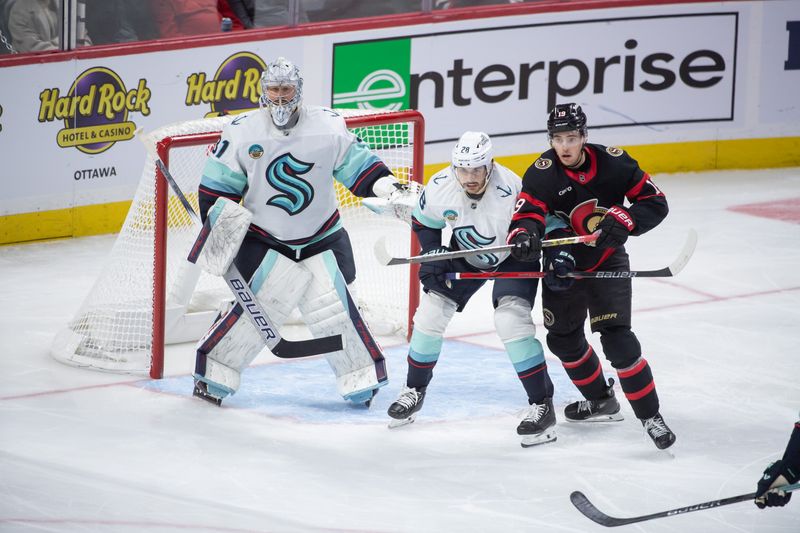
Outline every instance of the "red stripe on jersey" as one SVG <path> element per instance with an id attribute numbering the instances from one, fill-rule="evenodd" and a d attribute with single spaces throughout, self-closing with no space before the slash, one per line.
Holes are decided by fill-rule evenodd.
<path id="1" fill-rule="evenodd" d="M 600 374 L 602 370 L 601 364 L 600 364 L 592 375 L 587 378 L 579 380 L 572 380 L 576 386 L 581 386 L 586 385 L 590 383 L 596 379 Z"/>
<path id="2" fill-rule="evenodd" d="M 523 219 L 533 219 L 538 221 L 544 224 L 545 220 L 544 216 L 536 213 L 515 213 L 512 217 L 512 221 L 522 220 Z"/>
<path id="3" fill-rule="evenodd" d="M 524 200 L 545 213 L 548 212 L 548 206 L 543 202 L 524 192 L 521 192 L 518 198 Z"/>
<path id="4" fill-rule="evenodd" d="M 643 368 L 647 366 L 647 362 L 644 358 L 640 358 L 636 363 L 627 369 L 621 370 L 618 371 L 618 376 L 622 379 L 628 378 L 633 376 L 640 372 Z"/>
<path id="5" fill-rule="evenodd" d="M 638 400 L 645 396 L 655 389 L 655 385 L 654 381 L 652 381 L 646 386 L 637 392 L 631 393 L 625 393 L 626 398 L 630 401 Z"/>
<path id="6" fill-rule="evenodd" d="M 626 193 L 626 197 L 631 201 L 637 199 L 645 185 L 650 178 L 650 176 L 646 173 L 644 173 L 642 179 L 632 188 Z"/>
<path id="7" fill-rule="evenodd" d="M 580 366 L 588 360 L 591 356 L 593 352 L 591 345 L 586 351 L 583 356 L 577 360 L 573 362 L 562 362 L 562 366 L 570 369 L 575 368 Z"/>
<path id="8" fill-rule="evenodd" d="M 371 172 L 372 172 L 384 162 L 378 161 L 365 171 L 361 175 L 354 183 L 350 188 L 351 191 L 356 190 L 364 179 L 369 176 Z"/>

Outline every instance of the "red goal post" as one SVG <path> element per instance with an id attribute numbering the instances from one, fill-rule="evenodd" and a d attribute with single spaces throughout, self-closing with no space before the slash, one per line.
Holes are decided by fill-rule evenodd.
<path id="1" fill-rule="evenodd" d="M 194 341 L 207 330 L 217 313 L 231 297 L 221 278 L 210 277 L 185 260 L 197 230 L 156 166 L 153 156 L 148 156 L 140 183 L 125 222 L 110 254 L 109 261 L 74 319 L 56 336 L 50 353 L 58 360 L 73 365 L 120 372 L 147 372 L 155 379 L 163 377 L 165 344 Z M 362 206 L 360 200 L 336 183 L 342 221 L 351 238 L 357 267 L 355 294 L 368 322 L 376 334 L 409 336 L 414 312 L 419 298 L 418 267 L 384 267 L 375 260 L 371 245 L 378 236 L 389 235 L 397 254 L 418 254 L 419 246 L 407 224 L 389 217 L 375 215 Z M 382 158 L 400 181 L 422 183 L 424 162 L 424 117 L 417 111 L 384 112 L 352 110 L 336 110 L 344 115 L 348 126 Z M 223 126 L 232 116 L 181 123 L 164 127 L 148 135 L 144 142 L 155 143 L 155 150 L 192 204 L 197 210 L 197 187 L 208 152 L 218 139 Z"/>

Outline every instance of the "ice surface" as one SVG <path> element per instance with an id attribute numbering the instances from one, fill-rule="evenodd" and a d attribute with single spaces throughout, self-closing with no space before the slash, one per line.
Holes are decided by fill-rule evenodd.
<path id="1" fill-rule="evenodd" d="M 687 268 L 674 279 L 634 280 L 634 327 L 654 372 L 665 419 L 679 437 L 670 454 L 655 449 L 623 400 L 624 422 L 590 427 L 568 424 L 561 415 L 564 404 L 579 398 L 557 360 L 548 354 L 548 364 L 557 388 L 558 441 L 523 450 L 514 431 L 526 398 L 493 330 L 488 290 L 482 290 L 452 325 L 424 407 L 414 424 L 390 432 L 385 411 L 405 381 L 405 347 L 398 339 L 384 339 L 391 378 L 369 410 L 347 406 L 336 394 L 332 375 L 323 359 L 284 362 L 263 354 L 245 374 L 241 391 L 219 409 L 191 397 L 192 345 L 169 346 L 164 381 L 89 371 L 61 365 L 49 357 L 48 349 L 55 332 L 72 317 L 101 267 L 113 235 L 0 248 L 0 505 L 0 531 L 443 532 L 588 532 L 605 530 L 580 515 L 569 502 L 570 491 L 581 490 L 603 511 L 622 517 L 650 513 L 753 491 L 761 470 L 782 452 L 800 408 L 800 360 L 798 356 L 800 309 L 800 225 L 800 168 L 656 176 L 672 207 L 668 220 L 647 235 L 628 241 L 634 269 L 660 268 L 672 262 L 691 226 L 699 232 L 698 248 Z M 759 510 L 749 502 L 620 528 L 640 532 L 800 532 L 800 494 L 786 508 Z M 539 306 L 534 315 L 544 340 Z M 589 339 L 599 352 L 599 338 Z"/>

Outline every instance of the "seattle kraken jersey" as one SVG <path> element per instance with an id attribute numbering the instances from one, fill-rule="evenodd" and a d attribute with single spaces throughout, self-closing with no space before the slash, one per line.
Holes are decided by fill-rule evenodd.
<path id="1" fill-rule="evenodd" d="M 619 148 L 587 143 L 584 149 L 587 161 L 577 170 L 569 169 L 560 164 L 555 150 L 551 149 L 543 153 L 525 173 L 519 205 L 513 219 L 512 227 L 535 227 L 540 235 L 544 235 L 545 215 L 556 216 L 570 234 L 585 235 L 592 233 L 609 208 L 616 205 L 623 206 L 626 199 L 631 203 L 627 209 L 635 223 L 631 235 L 639 235 L 655 227 L 666 217 L 668 210 L 666 198 L 635 160 Z M 571 248 L 579 270 L 589 270 L 598 266 L 613 253 L 614 249 L 599 249 L 583 245 L 576 245 Z M 548 219 L 548 231 L 551 225 Z"/>
<path id="2" fill-rule="evenodd" d="M 468 197 L 459 183 L 450 165 L 431 177 L 413 213 L 413 225 L 439 230 L 449 226 L 453 233 L 451 243 L 458 249 L 472 249 L 504 245 L 514 209 L 516 198 L 521 188 L 521 180 L 515 173 L 495 162 L 487 187 L 481 199 L 475 200 Z M 509 256 L 508 252 L 476 255 L 464 259 L 471 265 L 482 270 L 494 269 Z"/>
<path id="3" fill-rule="evenodd" d="M 200 185 L 201 200 L 223 196 L 238 201 L 244 198 L 243 205 L 254 214 L 250 231 L 294 247 L 300 247 L 319 240 L 339 229 L 340 225 L 334 178 L 358 196 L 369 196 L 375 179 L 391 173 L 382 161 L 370 151 L 369 147 L 348 130 L 342 116 L 329 109 L 316 106 L 302 106 L 296 126 L 284 132 L 275 127 L 267 113 L 257 110 L 238 115 L 223 128 L 222 136 L 206 163 Z"/>

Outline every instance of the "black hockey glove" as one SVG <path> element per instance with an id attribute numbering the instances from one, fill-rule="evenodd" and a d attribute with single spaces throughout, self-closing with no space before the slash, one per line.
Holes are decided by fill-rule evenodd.
<path id="1" fill-rule="evenodd" d="M 512 231 L 507 240 L 507 243 L 515 246 L 510 252 L 512 257 L 519 261 L 530 262 L 534 262 L 539 259 L 541 252 L 541 242 L 538 233 L 534 229 L 531 233 L 521 227 L 516 230 Z"/>
<path id="2" fill-rule="evenodd" d="M 607 212 L 595 229 L 602 231 L 595 242 L 596 248 L 615 248 L 624 245 L 630 233 L 635 228 L 635 223 L 629 212 L 621 206 L 612 206 Z"/>
<path id="3" fill-rule="evenodd" d="M 575 271 L 576 264 L 573 256 L 568 251 L 549 248 L 544 253 L 544 260 L 543 269 L 546 274 L 543 280 L 544 284 L 551 290 L 557 292 L 569 289 L 575 282 L 574 278 L 564 277 Z"/>
<path id="4" fill-rule="evenodd" d="M 800 472 L 786 463 L 783 458 L 769 465 L 758 482 L 756 494 L 755 503 L 759 508 L 778 506 L 784 506 L 790 501 L 792 494 L 788 492 L 779 491 L 775 492 L 767 492 L 770 488 L 795 483 L 800 479 Z"/>
<path id="5" fill-rule="evenodd" d="M 451 283 L 445 276 L 445 274 L 453 271 L 452 260 L 442 260 L 440 261 L 433 261 L 420 263 L 419 277 L 422 284 L 426 289 L 443 294 L 447 294 Z M 452 251 L 448 247 L 440 246 L 424 253 L 423 255 L 433 255 Z"/>

